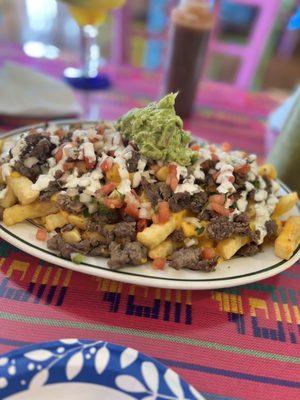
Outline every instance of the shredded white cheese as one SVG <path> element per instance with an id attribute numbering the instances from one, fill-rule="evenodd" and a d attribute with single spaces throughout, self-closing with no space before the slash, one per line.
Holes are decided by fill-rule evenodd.
<path id="1" fill-rule="evenodd" d="M 195 184 L 195 177 L 191 175 L 191 176 L 183 181 L 183 183 L 178 185 L 175 191 L 175 193 L 180 193 L 187 192 L 190 194 L 192 194 L 200 192 L 202 189 L 198 186 L 200 185 Z"/>

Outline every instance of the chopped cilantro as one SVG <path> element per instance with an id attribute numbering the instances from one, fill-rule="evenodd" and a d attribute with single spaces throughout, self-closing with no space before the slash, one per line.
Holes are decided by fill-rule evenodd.
<path id="1" fill-rule="evenodd" d="M 199 154 L 198 156 L 197 152 L 193 152 L 195 153 L 192 153 L 191 158 L 191 164 L 194 164 L 199 158 Z"/>
<path id="2" fill-rule="evenodd" d="M 195 229 L 197 234 L 200 235 L 204 232 L 205 228 L 206 227 L 196 227 Z"/>
<path id="3" fill-rule="evenodd" d="M 83 212 L 83 216 L 86 218 L 88 218 L 90 215 L 89 211 L 86 207 Z"/>
<path id="4" fill-rule="evenodd" d="M 78 201 L 80 200 L 80 197 L 78 193 L 75 197 L 75 200 Z"/>
<path id="5" fill-rule="evenodd" d="M 209 205 L 208 201 L 204 206 L 203 206 L 198 218 L 202 219 L 201 218 L 202 216 L 207 209 Z"/>
<path id="6" fill-rule="evenodd" d="M 105 215 L 109 213 L 109 210 L 103 203 L 99 202 L 98 213 L 101 215 Z"/>
<path id="7" fill-rule="evenodd" d="M 80 253 L 71 253 L 71 259 L 74 263 L 79 264 L 81 264 L 82 263 L 84 259 L 84 255 Z"/>
<path id="8" fill-rule="evenodd" d="M 257 189 L 261 188 L 260 187 L 260 183 L 258 179 L 256 179 L 256 180 L 252 182 L 253 186 Z"/>

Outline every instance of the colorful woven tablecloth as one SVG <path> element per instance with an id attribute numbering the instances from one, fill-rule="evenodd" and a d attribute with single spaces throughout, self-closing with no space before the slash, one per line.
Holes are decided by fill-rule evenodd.
<path id="1" fill-rule="evenodd" d="M 296 265 L 276 277 L 250 285 L 223 290 L 203 291 L 172 291 L 134 286 L 80 274 L 51 265 L 24 253 L 2 241 L 0 245 L 0 353 L 31 343 L 66 337 L 74 337 L 106 340 L 135 348 L 158 359 L 181 374 L 209 399 L 278 400 L 300 400 L 300 395 L 300 265 Z M 193 119 L 185 124 L 196 134 L 217 142 L 229 141 L 235 146 L 264 155 L 265 117 L 275 105 L 267 96 L 260 94 L 247 94 L 225 85 L 215 84 L 204 84 L 199 94 L 199 99 Z M 158 95 L 160 78 L 156 75 L 128 68 L 111 70 L 114 81 L 113 89 L 81 100 L 90 102 L 92 107 L 96 107 L 104 118 L 115 118 L 132 106 L 141 106 Z M 62 70 L 62 63 L 29 60 L 13 52 L 10 57 L 33 65 L 58 76 Z"/>

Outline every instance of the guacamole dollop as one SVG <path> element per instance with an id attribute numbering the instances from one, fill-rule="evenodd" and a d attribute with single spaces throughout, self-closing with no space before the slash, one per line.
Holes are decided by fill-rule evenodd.
<path id="1" fill-rule="evenodd" d="M 177 116 L 174 107 L 175 101 L 177 94 L 170 93 L 159 101 L 151 103 L 144 108 L 131 110 L 123 116 L 117 122 L 117 128 L 126 138 L 135 142 L 143 156 L 155 160 L 160 160 L 168 162 L 175 162 L 183 166 L 187 166 L 193 163 L 197 157 L 197 153 L 190 149 L 188 146 L 190 139 L 189 133 L 183 130 L 183 122 L 179 116 Z"/>

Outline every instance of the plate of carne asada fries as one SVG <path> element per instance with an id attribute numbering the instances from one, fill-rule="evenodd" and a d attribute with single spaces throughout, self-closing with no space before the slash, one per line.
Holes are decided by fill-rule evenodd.
<path id="1" fill-rule="evenodd" d="M 293 193 L 278 180 L 275 168 L 269 164 L 258 166 L 256 156 L 240 150 L 232 150 L 229 144 L 216 145 L 193 139 L 183 128 L 182 120 L 174 113 L 175 94 L 170 94 L 158 102 L 151 103 L 145 108 L 131 110 L 115 122 L 86 122 L 62 121 L 27 127 L 8 133 L 1 141 L 0 180 L 0 209 L 2 217 L 0 236 L 21 250 L 53 264 L 101 277 L 135 284 L 175 289 L 204 289 L 228 287 L 249 283 L 272 276 L 288 268 L 300 258 L 300 217 L 297 193 Z"/>

